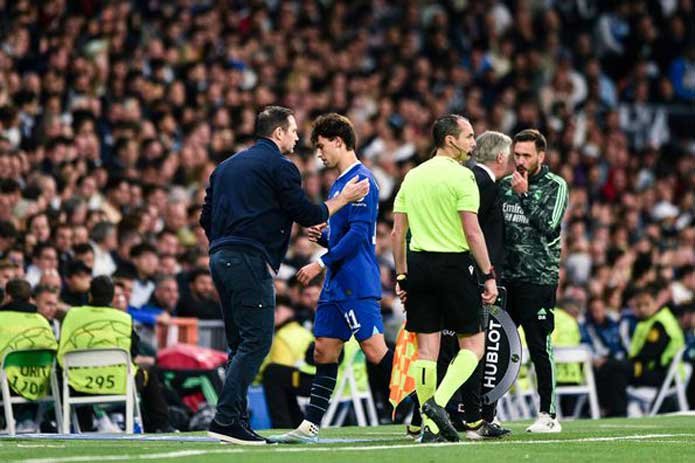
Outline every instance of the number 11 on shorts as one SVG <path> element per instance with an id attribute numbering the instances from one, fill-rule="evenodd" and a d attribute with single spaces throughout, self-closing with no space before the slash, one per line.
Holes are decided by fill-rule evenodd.
<path id="1" fill-rule="evenodd" d="M 351 309 L 345 313 L 344 312 L 344 316 L 349 327 L 353 333 L 358 332 L 361 326 L 361 325 L 358 321 L 355 314 L 353 309 Z"/>

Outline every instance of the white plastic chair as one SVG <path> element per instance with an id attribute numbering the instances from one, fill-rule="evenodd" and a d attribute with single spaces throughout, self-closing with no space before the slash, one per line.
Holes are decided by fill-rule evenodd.
<path id="1" fill-rule="evenodd" d="M 70 434 L 71 404 L 94 404 L 116 402 L 125 402 L 126 412 L 126 433 L 132 434 L 134 430 L 134 411 L 141 424 L 142 420 L 132 370 L 130 353 L 126 349 L 114 348 L 107 349 L 80 349 L 66 353 L 63 358 L 63 430 Z M 70 368 L 83 367 L 100 367 L 126 364 L 126 390 L 124 395 L 102 395 L 96 394 L 71 398 L 68 378 Z"/>
<path id="2" fill-rule="evenodd" d="M 378 426 L 379 422 L 373 397 L 369 385 L 364 391 L 360 391 L 355 376 L 353 366 L 358 354 L 361 354 L 361 350 L 357 349 L 353 353 L 352 358 L 344 360 L 345 364 L 342 375 L 322 421 L 322 427 L 326 427 L 331 426 L 333 419 L 340 404 L 351 403 L 354 409 L 358 425 L 362 427 L 367 426 Z M 347 408 L 344 407 L 336 420 L 335 426 L 341 426 L 345 419 L 347 414 Z M 369 418 L 368 423 L 364 411 L 362 400 L 366 401 Z"/>
<path id="3" fill-rule="evenodd" d="M 556 386 L 556 393 L 557 397 L 564 395 L 577 395 L 581 396 L 577 401 L 574 412 L 574 418 L 579 418 L 586 397 L 588 397 L 591 419 L 600 419 L 600 412 L 597 391 L 593 371 L 591 350 L 584 346 L 577 347 L 556 347 L 554 350 L 554 360 L 556 365 L 565 363 L 570 364 L 581 363 L 582 367 L 584 379 L 584 383 L 576 385 L 560 385 Z"/>
<path id="4" fill-rule="evenodd" d="M 676 394 L 679 411 L 688 411 L 689 409 L 685 390 L 688 376 L 692 373 L 692 367 L 687 364 L 682 365 L 686 372 L 685 379 L 681 374 L 681 367 L 683 356 L 686 350 L 685 347 L 677 352 L 670 364 L 665 378 L 662 384 L 659 388 L 646 386 L 634 387 L 630 386 L 627 390 L 629 400 L 637 403 L 641 405 L 644 412 L 651 416 L 655 416 L 659 411 L 665 399 Z"/>
<path id="5" fill-rule="evenodd" d="M 42 402 L 53 402 L 56 416 L 58 431 L 62 433 L 62 422 L 60 398 L 55 365 L 55 351 L 48 349 L 30 349 L 26 350 L 16 350 L 7 352 L 2 359 L 2 366 L 0 369 L 0 387 L 2 391 L 2 402 L 4 410 L 7 431 L 10 436 L 15 436 L 16 432 L 15 421 L 13 411 L 13 404 L 39 403 Z M 51 356 L 51 365 L 50 380 L 51 394 L 33 401 L 20 396 L 12 396 L 10 390 L 9 381 L 5 369 L 6 364 L 8 360 L 15 356 L 31 355 L 41 353 L 49 353 Z"/>

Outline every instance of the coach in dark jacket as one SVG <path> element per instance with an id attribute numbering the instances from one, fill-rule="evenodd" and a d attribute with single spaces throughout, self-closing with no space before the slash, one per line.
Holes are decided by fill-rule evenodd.
<path id="1" fill-rule="evenodd" d="M 234 155 L 218 165 L 211 175 L 200 220 L 210 242 L 210 262 L 211 274 L 220 297 L 230 352 L 226 379 L 218 402 L 216 415 L 210 426 L 210 435 L 227 442 L 252 445 L 265 444 L 265 440 L 249 428 L 247 410 L 247 391 L 271 345 L 273 332 L 275 296 L 272 273 L 278 270 L 289 245 L 292 223 L 296 222 L 306 227 L 323 223 L 335 212 L 344 206 L 365 196 L 370 188 L 367 182 L 352 182 L 337 196 L 320 205 L 312 204 L 302 191 L 299 169 L 283 155 L 292 152 L 297 140 L 297 126 L 292 110 L 272 105 L 266 108 L 256 118 L 256 133 L 258 140 L 255 145 Z"/>

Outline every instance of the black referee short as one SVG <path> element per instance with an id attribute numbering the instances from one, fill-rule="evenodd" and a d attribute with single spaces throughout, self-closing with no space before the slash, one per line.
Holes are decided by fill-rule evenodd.
<path id="1" fill-rule="evenodd" d="M 407 315 L 406 330 L 418 333 L 434 333 L 446 329 L 462 335 L 470 335 L 482 331 L 482 302 L 473 260 L 469 252 L 461 253 L 408 252 L 408 286 L 406 307 Z"/>

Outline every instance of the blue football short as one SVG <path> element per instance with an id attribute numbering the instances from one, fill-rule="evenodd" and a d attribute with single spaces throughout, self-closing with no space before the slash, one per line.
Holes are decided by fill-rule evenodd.
<path id="1" fill-rule="evenodd" d="M 314 323 L 314 336 L 338 339 L 348 341 L 353 334 L 357 341 L 361 342 L 376 334 L 383 334 L 384 330 L 379 299 L 361 299 L 354 300 L 331 302 L 318 302 Z"/>

